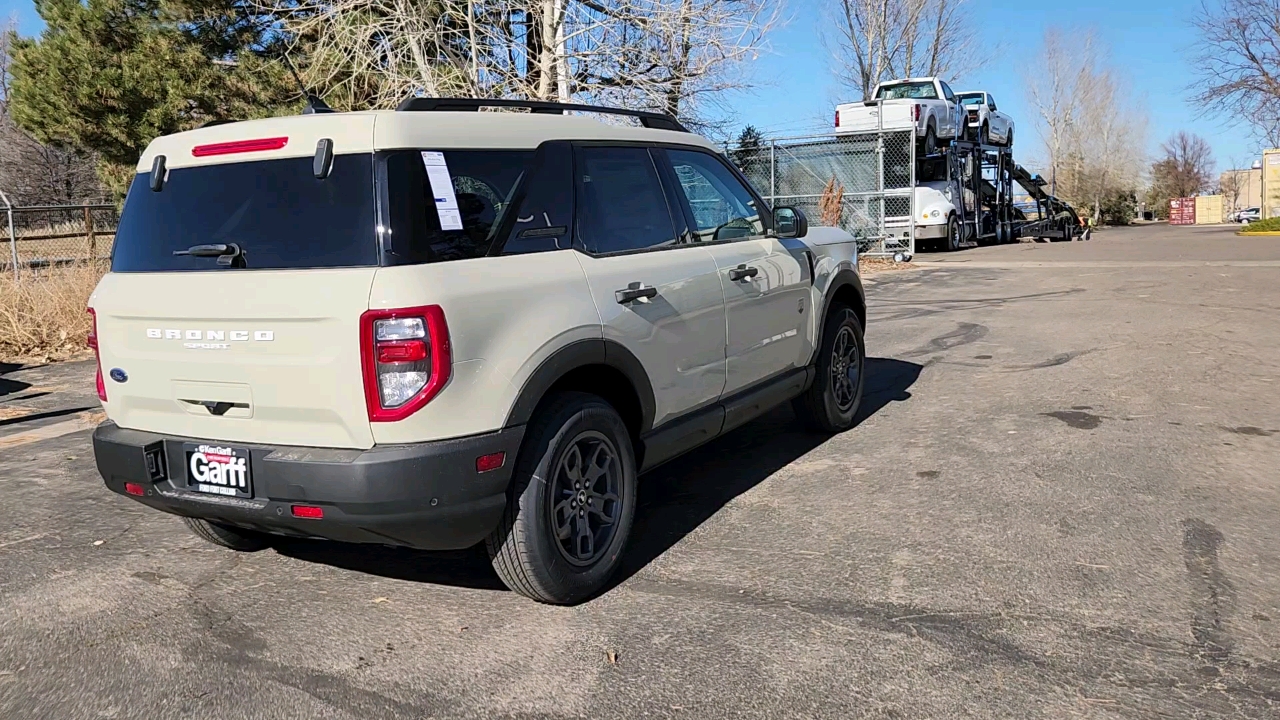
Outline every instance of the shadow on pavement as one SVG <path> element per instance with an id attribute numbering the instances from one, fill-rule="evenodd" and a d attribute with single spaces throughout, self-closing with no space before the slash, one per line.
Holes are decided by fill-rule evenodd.
<path id="1" fill-rule="evenodd" d="M 830 436 L 805 432 L 797 423 L 788 404 L 706 445 L 641 477 L 634 527 L 622 564 L 605 593 L 635 574 L 737 497 L 787 465 L 828 440 Z M 280 537 L 272 544 L 279 553 L 297 559 L 395 579 L 480 589 L 506 590 L 491 568 L 483 546 L 447 553 Z M 867 358 L 867 384 L 856 424 L 860 424 L 889 404 L 910 399 L 910 389 L 924 367 L 915 363 L 887 358 Z"/>
<path id="2" fill-rule="evenodd" d="M 0 377 L 0 397 L 18 393 L 30 387 L 32 384 L 16 380 Z M 7 362 L 0 362 L 0 376 L 22 369 L 23 365 Z"/>

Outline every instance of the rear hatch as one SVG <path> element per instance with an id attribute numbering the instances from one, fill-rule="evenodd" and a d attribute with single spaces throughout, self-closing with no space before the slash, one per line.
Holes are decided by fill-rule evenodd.
<path id="1" fill-rule="evenodd" d="M 286 132 L 291 152 L 249 150 L 253 156 L 217 157 L 214 164 L 190 164 L 201 136 L 169 143 L 167 178 L 159 190 L 152 190 L 149 171 L 137 175 L 124 206 L 114 246 L 112 268 L 92 296 L 108 416 L 122 427 L 208 440 L 320 447 L 369 448 L 373 441 L 363 390 L 358 329 L 378 264 L 372 153 L 336 154 L 327 177 L 316 178 L 311 153 L 325 125 L 314 123 L 303 132 Z M 178 254 L 196 246 L 233 244 L 244 252 L 221 257 Z M 140 167 L 150 167 L 157 153 L 152 146 Z"/>

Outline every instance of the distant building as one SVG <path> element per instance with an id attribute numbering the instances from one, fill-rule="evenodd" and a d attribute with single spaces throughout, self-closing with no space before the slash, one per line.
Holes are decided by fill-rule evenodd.
<path id="1" fill-rule="evenodd" d="M 1263 194 L 1262 189 L 1262 169 L 1259 161 L 1253 168 L 1229 170 L 1222 173 L 1219 180 L 1219 186 L 1223 199 L 1223 210 L 1225 214 L 1246 208 L 1261 206 Z"/>

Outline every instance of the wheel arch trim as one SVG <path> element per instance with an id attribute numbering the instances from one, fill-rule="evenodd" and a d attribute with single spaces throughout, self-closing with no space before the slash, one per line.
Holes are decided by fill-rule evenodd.
<path id="1" fill-rule="evenodd" d="M 640 433 L 647 432 L 652 426 L 656 405 L 651 383 L 642 363 L 627 348 L 615 341 L 602 338 L 592 338 L 573 341 L 556 350 L 543 360 L 524 382 L 507 416 L 504 427 L 523 425 L 530 421 L 534 411 L 550 389 L 561 379 L 574 370 L 593 365 L 603 365 L 619 372 L 630 382 L 639 402 L 641 412 Z"/>

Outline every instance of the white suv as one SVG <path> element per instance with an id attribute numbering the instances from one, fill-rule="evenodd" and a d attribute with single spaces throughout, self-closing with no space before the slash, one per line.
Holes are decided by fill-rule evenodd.
<path id="1" fill-rule="evenodd" d="M 569 105 L 418 98 L 393 111 L 315 114 L 218 125 L 156 139 L 144 153 L 122 212 L 111 267 L 90 300 L 99 366 L 98 390 L 108 418 L 93 434 L 97 465 L 109 489 L 182 517 L 199 536 L 235 550 L 260 550 L 273 534 L 444 550 L 486 543 L 497 573 L 512 589 L 540 601 L 571 604 L 599 591 L 619 562 L 633 521 L 637 475 L 789 401 L 812 428 L 835 432 L 852 426 L 863 389 L 865 304 L 851 236 L 833 228 L 808 229 L 801 211 L 769 207 L 714 147 L 667 116 Z M 567 109 L 634 115 L 644 127 L 624 127 L 564 114 Z M 492 105 L 519 105 L 532 112 L 475 112 Z"/>

